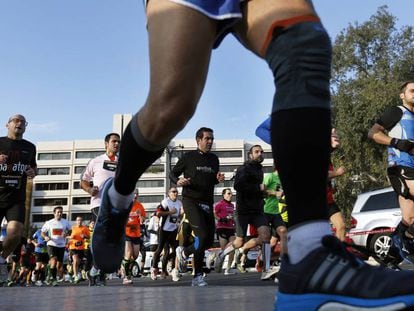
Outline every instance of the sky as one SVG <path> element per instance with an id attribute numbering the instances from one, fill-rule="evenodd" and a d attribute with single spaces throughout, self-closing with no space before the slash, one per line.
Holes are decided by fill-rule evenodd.
<path id="1" fill-rule="evenodd" d="M 0 136 L 7 135 L 6 123 L 9 117 L 17 113 L 24 115 L 29 123 L 24 138 L 33 142 L 101 139 L 112 130 L 113 114 L 134 113 L 144 104 L 149 88 L 149 66 L 145 15 L 142 0 L 0 0 Z M 183 131 L 178 134 L 176 138 L 193 138 L 198 127 L 205 126 L 215 129 L 215 139 L 235 139 L 256 140 L 255 129 L 270 114 L 274 92 L 273 78 L 267 64 L 243 48 L 230 34 L 213 54 L 206 86 L 195 115 Z M 333 41 L 339 32 L 351 24 L 365 22 L 383 5 L 387 5 L 389 12 L 397 18 L 397 28 L 410 24 L 412 0 L 313 0 L 315 7 Z"/>

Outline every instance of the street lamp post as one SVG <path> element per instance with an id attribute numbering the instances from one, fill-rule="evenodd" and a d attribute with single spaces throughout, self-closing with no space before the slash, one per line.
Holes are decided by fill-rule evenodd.
<path id="1" fill-rule="evenodd" d="M 183 151 L 184 147 L 184 145 L 180 144 L 175 146 L 168 145 L 166 148 L 166 193 L 167 193 L 170 187 L 171 183 L 169 176 L 169 175 L 171 171 L 171 166 L 172 156 L 175 150 L 177 149 L 181 149 L 181 153 Z"/>

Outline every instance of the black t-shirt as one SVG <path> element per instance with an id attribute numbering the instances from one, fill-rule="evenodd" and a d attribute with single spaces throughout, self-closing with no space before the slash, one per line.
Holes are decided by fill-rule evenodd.
<path id="1" fill-rule="evenodd" d="M 23 139 L 21 140 L 13 140 L 7 137 L 0 137 L 0 154 L 4 154 L 8 156 L 7 162 L 0 165 L 0 202 L 24 202 L 26 197 L 26 188 L 27 176 L 25 172 L 30 166 L 35 170 L 37 166 L 36 161 L 36 149 L 35 145 L 28 141 Z"/>
<path id="2" fill-rule="evenodd" d="M 170 176 L 171 181 L 175 183 L 177 182 L 180 175 L 183 174 L 185 178 L 190 178 L 191 185 L 183 187 L 183 197 L 185 197 L 193 199 L 203 203 L 212 204 L 214 200 L 214 186 L 218 183 L 217 174 L 219 171 L 219 159 L 214 153 L 203 153 L 197 149 L 184 154 L 171 171 Z"/>
<path id="3" fill-rule="evenodd" d="M 234 181 L 234 187 L 237 192 L 237 197 L 236 212 L 239 214 L 250 214 L 263 213 L 264 207 L 264 193 L 260 190 L 260 186 L 263 182 L 263 175 L 264 177 L 262 166 L 260 163 L 253 161 L 247 161 L 241 166 L 237 170 Z"/>

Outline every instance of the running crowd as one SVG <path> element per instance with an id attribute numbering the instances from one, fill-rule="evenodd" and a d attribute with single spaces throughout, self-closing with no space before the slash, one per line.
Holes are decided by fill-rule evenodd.
<path id="1" fill-rule="evenodd" d="M 192 185 L 197 184 L 194 180 L 203 178 L 195 169 L 189 178 L 185 170 L 197 168 L 199 155 L 210 155 L 214 161 L 218 158 L 210 151 L 213 140 L 213 129 L 201 128 L 196 134 L 197 150 L 191 151 L 183 156 L 172 170 L 170 178 L 173 183 L 166 196 L 151 215 L 147 215 L 145 208 L 139 201 L 138 187 L 135 189 L 133 202 L 125 229 L 125 244 L 123 260 L 119 268 L 111 273 L 101 272 L 94 264 L 90 244 L 94 229 L 96 217 L 101 199 L 99 193 L 103 183 L 114 174 L 117 163 L 117 154 L 121 136 L 115 133 L 110 133 L 105 136 L 105 153 L 91 160 L 81 176 L 81 188 L 91 195 L 91 212 L 92 218 L 86 226 L 82 217 L 78 216 L 73 226 L 63 217 L 63 206 L 56 206 L 53 210 L 54 216 L 27 238 L 22 237 L 15 249 L 6 259 L 7 277 L 2 279 L 3 284 L 9 286 L 21 285 L 56 286 L 63 281 L 77 284 L 86 279 L 90 285 L 105 285 L 107 277 L 120 276 L 124 285 L 132 284 L 134 276 L 148 275 L 152 280 L 163 279 L 171 277 L 172 281 L 179 281 L 182 274 L 187 272 L 189 265 L 194 274 L 197 268 L 204 274 L 214 268 L 216 272 L 224 271 L 224 275 L 246 272 L 246 263 L 247 253 L 253 249 L 259 252 L 256 260 L 255 269 L 262 274 L 263 281 L 275 277 L 280 263 L 279 258 L 282 248 L 286 252 L 285 244 L 287 223 L 286 212 L 283 219 L 279 210 L 279 199 L 284 196 L 277 170 L 265 175 L 262 170 L 263 150 L 259 144 L 251 147 L 248 154 L 249 158 L 236 172 L 234 177 L 234 187 L 237 191 L 237 209 L 232 199 L 234 194 L 232 188 L 223 188 L 222 199 L 213 206 L 211 227 L 204 229 L 212 231 L 212 239 L 203 251 L 201 263 L 196 263 L 196 254 L 200 242 L 186 216 L 177 184 L 182 184 L 182 178 L 193 179 Z M 2 231 L 1 242 L 7 238 L 7 221 L 5 216 L 2 223 Z M 210 184 L 211 189 L 220 181 L 224 181 L 224 174 L 216 173 L 217 180 Z M 193 190 L 196 196 L 203 196 L 197 190 Z M 213 196 L 211 191 L 206 198 Z M 198 286 L 208 285 L 204 282 Z M 183 191 L 184 203 L 186 197 Z M 199 204 L 203 208 L 209 208 Z"/>

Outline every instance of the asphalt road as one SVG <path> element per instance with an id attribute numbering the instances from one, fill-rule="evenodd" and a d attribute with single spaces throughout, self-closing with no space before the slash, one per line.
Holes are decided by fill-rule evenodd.
<path id="1" fill-rule="evenodd" d="M 108 281 L 107 286 L 95 287 L 89 287 L 85 281 L 76 285 L 69 283 L 62 283 L 56 287 L 22 287 L 0 288 L 0 310 L 26 310 L 30 311 L 45 310 L 102 310 L 183 310 L 206 310 L 213 311 L 230 310 L 269 311 L 274 309 L 274 302 L 277 285 L 273 280 L 265 281 L 260 281 L 260 274 L 256 272 L 251 272 L 226 276 L 212 272 L 205 277 L 209 285 L 205 287 L 191 287 L 192 276 L 187 274 L 178 282 L 172 282 L 171 277 L 165 280 L 158 279 L 154 281 L 148 277 L 134 278 L 133 285 L 122 285 L 122 280 L 117 278 Z"/>

